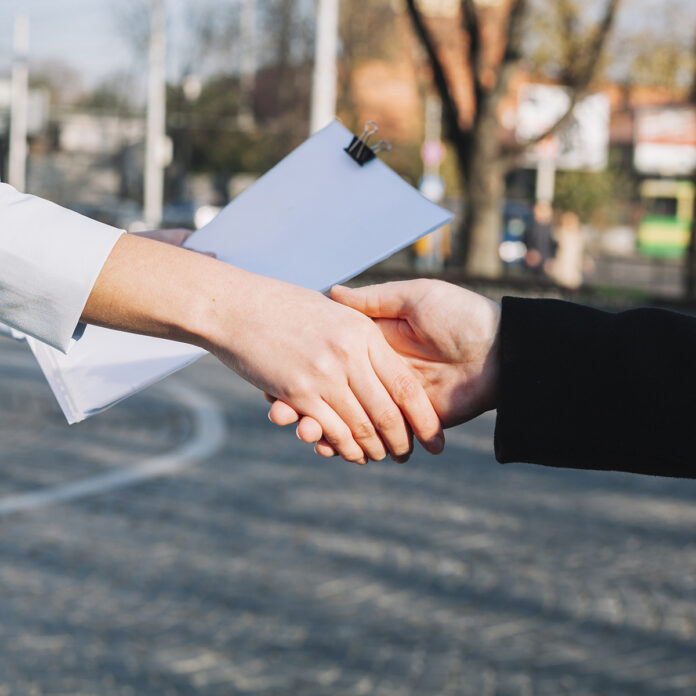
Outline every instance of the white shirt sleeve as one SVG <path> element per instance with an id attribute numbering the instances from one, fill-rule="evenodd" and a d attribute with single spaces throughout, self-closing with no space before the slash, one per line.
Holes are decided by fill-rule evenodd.
<path id="1" fill-rule="evenodd" d="M 66 352 L 92 288 L 110 252 L 123 231 L 95 221 L 39 198 L 18 192 L 9 185 L 0 183 L 0 320 L 13 328 Z"/>

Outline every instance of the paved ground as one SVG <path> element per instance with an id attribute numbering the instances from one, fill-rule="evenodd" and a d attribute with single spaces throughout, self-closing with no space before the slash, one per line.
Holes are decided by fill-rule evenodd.
<path id="1" fill-rule="evenodd" d="M 496 464 L 491 453 L 493 419 L 489 416 L 450 432 L 448 454 L 436 459 L 420 454 L 405 466 L 383 463 L 363 468 L 315 459 L 288 431 L 275 430 L 265 419 L 265 405 L 255 392 L 208 359 L 171 380 L 216 403 L 227 431 L 218 451 L 196 463 L 176 457 L 197 436 L 200 414 L 161 385 L 84 424 L 67 428 L 23 345 L 0 341 L 0 694 L 124 695 L 231 695 L 325 696 L 458 694 L 480 696 L 696 694 L 696 482 Z M 184 468 L 174 475 L 54 505 L 44 505 L 61 486 L 113 472 L 128 472 L 164 452 Z M 23 513 L 7 513 L 23 493 L 44 491 Z"/>

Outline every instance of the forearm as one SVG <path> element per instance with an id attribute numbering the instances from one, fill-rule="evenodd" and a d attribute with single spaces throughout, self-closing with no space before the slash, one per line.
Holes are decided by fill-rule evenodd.
<path id="1" fill-rule="evenodd" d="M 223 302 L 227 316 L 235 315 L 244 292 L 242 277 L 250 274 L 206 256 L 170 245 L 133 235 L 124 235 L 117 242 L 101 270 L 83 310 L 81 320 L 87 323 L 124 331 L 144 334 L 194 344 L 210 350 L 217 333 L 215 322 L 216 305 Z"/>
<path id="2" fill-rule="evenodd" d="M 504 298 L 501 325 L 501 375 L 496 434 L 496 455 L 501 462 L 515 461 L 593 469 L 609 469 L 661 475 L 696 477 L 696 468 L 693 464 L 696 431 L 690 423 L 696 410 L 696 361 L 692 360 L 696 346 L 696 320 L 676 313 L 646 309 L 613 314 L 558 301 Z"/>

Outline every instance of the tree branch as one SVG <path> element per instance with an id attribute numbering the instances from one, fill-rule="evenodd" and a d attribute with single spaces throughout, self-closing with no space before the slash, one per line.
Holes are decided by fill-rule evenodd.
<path id="1" fill-rule="evenodd" d="M 523 21 L 527 11 L 528 0 L 512 0 L 509 12 L 505 40 L 505 51 L 497 72 L 496 83 L 490 91 L 482 93 L 482 100 L 478 106 L 477 119 L 493 119 L 497 121 L 497 111 L 501 100 L 508 91 L 510 79 L 514 73 L 521 58 L 524 40 Z"/>
<path id="2" fill-rule="evenodd" d="M 507 93 L 510 80 L 523 54 L 524 34 L 523 20 L 527 12 L 528 0 L 512 0 L 508 18 L 505 42 L 505 51 L 498 72 L 498 78 L 492 94 L 496 100 L 496 107 L 501 98 Z"/>
<path id="3" fill-rule="evenodd" d="M 468 56 L 469 68 L 471 73 L 473 89 L 475 101 L 475 109 L 478 109 L 483 99 L 483 94 L 484 90 L 481 80 L 482 56 L 480 30 L 478 16 L 475 5 L 473 0 L 462 0 L 461 4 L 462 10 L 462 22 L 464 30 L 468 37 Z"/>
<path id="4" fill-rule="evenodd" d="M 579 35 L 579 22 L 577 5 L 569 0 L 559 0 L 554 6 L 559 26 L 559 32 L 561 39 L 561 50 L 563 63 L 561 67 L 560 77 L 564 84 L 570 85 L 575 83 L 577 72 L 577 54 Z"/>
<path id="5" fill-rule="evenodd" d="M 691 82 L 690 98 L 691 102 L 696 104 L 696 33 L 694 36 L 693 50 L 692 53 L 693 67 L 692 84 Z"/>
<path id="6" fill-rule="evenodd" d="M 416 0 L 407 0 L 406 4 L 415 31 L 428 57 L 432 70 L 435 85 L 443 105 L 443 112 L 446 129 L 450 138 L 455 145 L 461 141 L 462 137 L 459 110 L 455 100 L 451 94 L 444 68 L 436 49 L 434 40 L 422 17 L 421 13 L 416 6 Z"/>
<path id="7" fill-rule="evenodd" d="M 565 113 L 549 128 L 543 133 L 536 137 L 509 150 L 505 158 L 505 164 L 511 164 L 529 148 L 554 135 L 570 121 L 575 107 L 587 93 L 594 77 L 621 0 L 608 0 L 602 20 L 598 26 L 595 36 L 589 45 L 587 50 L 588 58 L 583 68 L 571 90 L 569 104 Z"/>

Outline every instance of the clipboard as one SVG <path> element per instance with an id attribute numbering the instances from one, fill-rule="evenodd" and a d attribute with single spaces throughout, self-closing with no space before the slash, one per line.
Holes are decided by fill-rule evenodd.
<path id="1" fill-rule="evenodd" d="M 375 155 L 389 146 L 382 141 L 372 148 L 368 145 L 377 128 L 372 122 L 358 138 L 336 120 L 303 143 L 222 210 L 215 219 L 189 237 L 186 248 L 216 252 L 218 259 L 246 270 L 320 291 L 354 276 L 453 219 L 451 213 L 422 196 Z M 28 342 L 69 424 L 79 422 L 108 408 L 199 359 L 206 351 L 186 344 L 89 326 L 67 355 L 30 337 Z"/>

